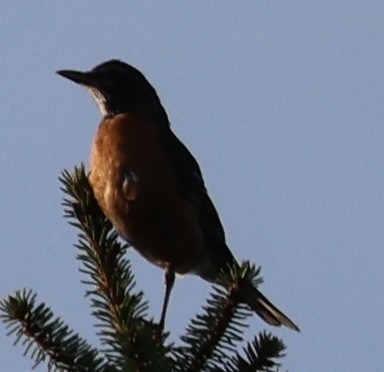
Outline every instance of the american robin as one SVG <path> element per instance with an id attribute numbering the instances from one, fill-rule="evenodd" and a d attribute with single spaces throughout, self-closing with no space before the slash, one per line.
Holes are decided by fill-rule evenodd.
<path id="1" fill-rule="evenodd" d="M 165 316 L 176 273 L 183 274 L 195 274 L 212 283 L 216 282 L 221 270 L 228 270 L 229 265 L 237 265 L 235 259 L 226 243 L 224 231 L 217 212 L 207 192 L 199 165 L 193 156 L 172 131 L 167 115 L 155 90 L 142 73 L 132 66 L 117 60 L 111 60 L 97 66 L 88 72 L 62 70 L 57 73 L 85 87 L 95 100 L 103 117 L 93 143 L 91 159 L 90 182 L 99 205 L 122 237 L 130 242 L 139 253 L 152 263 L 165 269 L 166 289 L 159 326 L 164 327 Z M 241 299 L 265 321 L 274 326 L 284 325 L 299 332 L 298 327 L 249 282 L 242 286 Z"/>

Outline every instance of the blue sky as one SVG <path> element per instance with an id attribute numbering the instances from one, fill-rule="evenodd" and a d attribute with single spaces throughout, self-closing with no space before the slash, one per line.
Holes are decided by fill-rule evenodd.
<path id="1" fill-rule="evenodd" d="M 0 211 L 1 223 L 0 298 L 21 287 L 34 288 L 45 302 L 77 331 L 95 343 L 95 331 L 75 258 L 75 230 L 63 219 L 58 177 L 63 169 L 88 161 L 91 142 L 100 119 L 98 111 L 86 92 L 56 75 L 58 69 L 88 69 L 105 60 L 119 58 L 140 68 L 156 88 L 172 122 L 173 129 L 199 160 L 212 198 L 220 214 L 232 250 L 239 260 L 248 259 L 261 265 L 264 281 L 262 291 L 302 327 L 301 335 L 282 329 L 269 328 L 255 317 L 251 325 L 250 334 L 266 328 L 282 337 L 289 348 L 283 366 L 291 371 L 379 371 L 384 369 L 383 292 L 384 138 L 384 3 L 377 1 L 245 1 L 241 3 L 222 1 L 49 2 L 44 3 L 25 1 L 3 3 L 0 27 L 1 114 L 0 137 Z M 186 277 L 177 281 L 170 306 L 168 325 L 174 337 L 182 333 L 190 317 L 198 311 L 209 291 L 209 286 L 196 277 Z M 162 272 L 131 252 L 139 287 L 146 292 L 152 316 L 158 317 L 163 294 Z M 3 370 L 21 371 L 30 370 L 31 360 L 22 356 L 22 349 L 14 346 L 0 325 L 0 357 Z"/>

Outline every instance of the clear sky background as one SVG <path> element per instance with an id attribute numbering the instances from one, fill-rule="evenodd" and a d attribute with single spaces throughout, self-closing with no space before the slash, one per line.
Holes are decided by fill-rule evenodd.
<path id="1" fill-rule="evenodd" d="M 282 337 L 288 346 L 284 367 L 291 371 L 384 371 L 383 227 L 384 207 L 384 122 L 384 1 L 193 1 L 37 2 L 25 1 L 2 2 L 0 18 L 0 174 L 0 298 L 24 286 L 38 291 L 38 300 L 45 302 L 77 331 L 95 344 L 97 340 L 78 267 L 75 247 L 76 231 L 63 220 L 58 178 L 63 168 L 70 169 L 81 162 L 88 164 L 90 145 L 100 119 L 99 113 L 87 93 L 54 73 L 58 69 L 88 69 L 108 59 L 119 58 L 140 68 L 156 88 L 169 115 L 174 130 L 200 162 L 211 195 L 223 221 L 231 248 L 239 260 L 248 259 L 261 265 L 264 281 L 262 291 L 301 326 L 302 334 L 268 327 L 255 317 L 252 322 L 250 334 L 267 329 Z M 198 278 L 187 277 L 177 281 L 168 314 L 168 325 L 175 338 L 182 333 L 188 321 L 201 307 L 211 287 Z M 130 251 L 139 287 L 147 293 L 151 315 L 158 318 L 164 289 L 161 271 Z M 31 369 L 31 360 L 22 356 L 23 348 L 12 346 L 13 339 L 5 336 L 4 326 L 0 325 L 0 371 L 26 371 Z"/>

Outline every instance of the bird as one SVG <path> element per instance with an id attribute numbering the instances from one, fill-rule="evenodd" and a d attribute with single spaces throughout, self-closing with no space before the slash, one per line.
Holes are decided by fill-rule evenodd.
<path id="1" fill-rule="evenodd" d="M 92 147 L 91 154 L 89 181 L 96 199 L 102 210 L 122 238 L 129 242 L 148 261 L 165 270 L 165 292 L 159 325 L 163 329 L 170 296 L 175 280 L 175 274 L 194 274 L 211 283 L 217 284 L 220 274 L 234 265 L 240 267 L 226 242 L 225 233 L 217 211 L 208 193 L 199 164 L 193 155 L 173 132 L 166 112 L 154 87 L 138 69 L 117 59 L 112 59 L 98 65 L 89 71 L 65 70 L 56 71 L 59 75 L 86 88 L 95 101 L 102 116 Z M 249 282 L 243 283 L 240 295 L 241 301 L 245 303 L 268 324 L 275 326 L 285 326 L 298 332 L 300 328 Z"/>

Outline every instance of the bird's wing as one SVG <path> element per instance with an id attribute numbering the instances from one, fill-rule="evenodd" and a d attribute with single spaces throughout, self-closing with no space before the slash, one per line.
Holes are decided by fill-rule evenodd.
<path id="1" fill-rule="evenodd" d="M 233 256 L 225 242 L 225 233 L 218 214 L 207 192 L 204 182 L 201 170 L 196 160 L 186 147 L 168 127 L 164 132 L 163 143 L 179 184 L 180 193 L 196 208 L 197 216 L 207 244 L 207 249 L 209 249 L 212 262 L 217 269 L 221 269 L 234 261 Z"/>

